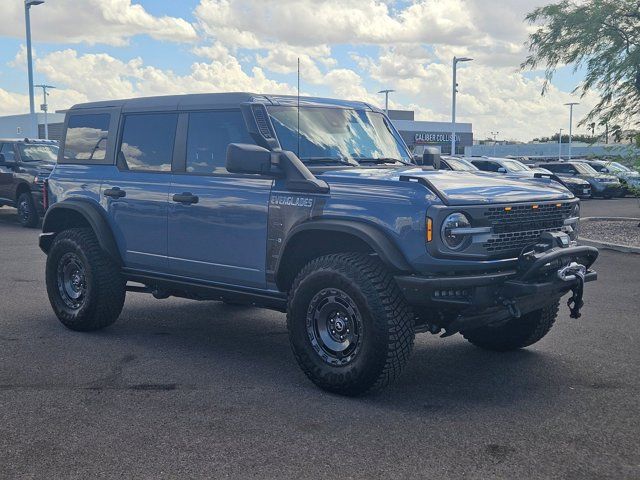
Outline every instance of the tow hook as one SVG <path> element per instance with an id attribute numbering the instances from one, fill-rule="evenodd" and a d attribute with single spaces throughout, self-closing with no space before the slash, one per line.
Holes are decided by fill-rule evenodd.
<path id="1" fill-rule="evenodd" d="M 503 303 L 503 305 L 507 307 L 509 314 L 513 317 L 511 318 L 516 318 L 516 319 L 521 317 L 521 312 L 516 303 L 515 300 L 509 299 L 504 299 L 502 303 Z"/>
<path id="2" fill-rule="evenodd" d="M 584 280 L 586 273 L 586 267 L 583 265 L 576 262 L 571 262 L 570 264 L 562 268 L 557 272 L 558 278 L 564 281 L 570 281 L 577 280 L 576 284 L 572 287 L 572 295 L 567 302 L 567 304 L 570 310 L 570 317 L 576 319 L 581 317 L 580 311 L 584 304 L 583 300 Z"/>

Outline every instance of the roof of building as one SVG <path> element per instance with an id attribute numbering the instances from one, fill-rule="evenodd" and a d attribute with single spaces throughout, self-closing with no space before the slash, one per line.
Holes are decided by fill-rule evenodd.
<path id="1" fill-rule="evenodd" d="M 242 103 L 251 102 L 263 103 L 269 105 L 281 105 L 296 106 L 299 100 L 300 106 L 326 106 L 348 108 L 368 109 L 378 111 L 378 108 L 363 102 L 352 101 L 315 97 L 299 97 L 291 95 L 268 95 L 245 92 L 233 92 L 229 93 L 213 93 L 174 95 L 111 100 L 76 104 L 70 109 L 106 108 L 121 107 L 123 111 L 132 110 L 143 110 L 170 109 L 183 110 L 196 108 L 220 108 L 236 106 Z"/>

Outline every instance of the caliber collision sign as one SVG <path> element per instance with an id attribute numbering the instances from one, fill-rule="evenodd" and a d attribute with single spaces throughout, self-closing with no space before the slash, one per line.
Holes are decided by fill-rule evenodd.
<path id="1" fill-rule="evenodd" d="M 416 144 L 441 143 L 447 142 L 451 142 L 452 133 L 446 133 L 438 132 L 434 133 L 430 132 L 417 132 L 414 139 L 415 143 Z M 456 134 L 456 142 L 459 143 L 460 141 L 460 136 Z"/>

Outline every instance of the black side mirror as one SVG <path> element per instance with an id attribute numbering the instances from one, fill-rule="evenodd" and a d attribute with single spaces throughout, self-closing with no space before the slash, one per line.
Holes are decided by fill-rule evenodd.
<path id="1" fill-rule="evenodd" d="M 265 148 L 256 145 L 248 144 L 237 144 L 233 143 L 228 145 L 226 156 L 226 169 L 231 173 L 257 174 L 268 175 L 272 174 L 272 153 Z"/>
<path id="2" fill-rule="evenodd" d="M 425 166 L 432 166 L 435 170 L 439 170 L 441 165 L 441 157 L 439 153 L 433 153 L 425 152 L 422 157 L 422 164 Z"/>

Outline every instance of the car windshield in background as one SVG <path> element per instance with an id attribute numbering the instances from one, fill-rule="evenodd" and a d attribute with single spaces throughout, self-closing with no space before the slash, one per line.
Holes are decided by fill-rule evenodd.
<path id="1" fill-rule="evenodd" d="M 50 162 L 55 162 L 57 159 L 59 147 L 55 145 L 33 144 L 19 144 L 20 156 L 22 162 L 37 162 L 41 161 Z"/>
<path id="2" fill-rule="evenodd" d="M 513 160 L 507 160 L 502 163 L 511 171 L 526 171 L 529 169 L 525 165 L 517 161 Z"/>
<path id="3" fill-rule="evenodd" d="M 283 149 L 295 152 L 302 161 L 308 164 L 329 164 L 342 163 L 354 165 L 361 163 L 390 163 L 401 162 L 410 163 L 410 155 L 400 138 L 392 129 L 383 115 L 372 111 L 338 108 L 308 107 L 300 108 L 298 136 L 298 109 L 294 106 L 276 106 L 268 107 L 278 138 Z"/>
<path id="4" fill-rule="evenodd" d="M 446 161 L 451 167 L 453 170 L 460 171 L 477 171 L 477 168 L 471 164 L 466 162 L 459 159 L 451 158 L 447 158 Z"/>
<path id="5" fill-rule="evenodd" d="M 577 169 L 579 173 L 591 175 L 599 173 L 589 165 L 588 164 L 580 163 L 575 163 L 574 166 Z"/>
<path id="6" fill-rule="evenodd" d="M 616 162 L 613 162 L 603 165 L 610 170 L 610 171 L 619 173 L 626 172 L 631 172 L 631 170 L 625 166 L 620 164 Z"/>

